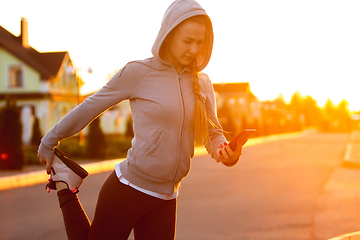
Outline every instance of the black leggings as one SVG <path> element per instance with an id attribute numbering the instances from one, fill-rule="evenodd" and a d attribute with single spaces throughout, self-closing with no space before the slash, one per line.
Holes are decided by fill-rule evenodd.
<path id="1" fill-rule="evenodd" d="M 67 189 L 58 191 L 58 196 L 60 205 L 63 215 L 67 235 L 69 240 L 77 239 L 78 240 L 111 239 L 124 240 L 128 239 L 132 229 L 134 229 L 135 240 L 150 240 L 154 239 L 171 240 L 175 239 L 176 210 L 177 206 L 177 200 L 164 200 L 153 197 L 138 191 L 129 186 L 121 183 L 118 179 L 114 170 L 109 176 L 101 188 L 95 212 L 93 223 L 90 223 L 76 195 Z"/>

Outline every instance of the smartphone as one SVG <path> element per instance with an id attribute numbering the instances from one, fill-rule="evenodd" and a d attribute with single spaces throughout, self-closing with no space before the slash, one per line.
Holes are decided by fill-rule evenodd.
<path id="1" fill-rule="evenodd" d="M 242 145 L 242 146 L 247 142 L 249 137 L 257 131 L 256 129 L 246 129 L 244 130 L 232 140 L 231 140 L 229 144 L 230 148 L 234 151 L 236 149 L 238 140 L 240 140 L 240 142 Z"/>

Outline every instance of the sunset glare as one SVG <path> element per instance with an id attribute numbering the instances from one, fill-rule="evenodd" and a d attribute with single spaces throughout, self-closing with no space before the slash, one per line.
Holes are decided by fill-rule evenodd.
<path id="1" fill-rule="evenodd" d="M 343 1 L 337 0 L 306 0 L 302 1 L 282 0 L 269 1 L 265 0 L 246 1 L 230 0 L 219 1 L 211 0 L 198 0 L 212 19 L 215 37 L 212 59 L 204 71 L 213 82 L 249 82 L 251 91 L 261 100 L 273 100 L 281 93 L 288 102 L 295 92 L 299 91 L 303 96 L 310 95 L 316 100 L 319 106 L 323 106 L 329 97 L 335 105 L 345 98 L 348 102 L 350 110 L 356 111 L 360 110 L 360 96 L 359 92 L 360 74 L 360 1 L 356 0 Z M 82 77 L 86 83 L 82 90 L 82 94 L 94 91 L 106 83 L 110 76 L 130 61 L 151 57 L 151 48 L 159 29 L 164 12 L 174 0 L 90 1 L 79 0 L 75 1 L 15 0 L 3 2 L 0 11 L 0 25 L 18 37 L 20 33 L 20 21 L 23 16 L 29 22 L 29 44 L 40 52 L 55 51 L 68 51 L 75 66 L 82 70 Z M 88 68 L 94 70 L 90 74 Z"/>

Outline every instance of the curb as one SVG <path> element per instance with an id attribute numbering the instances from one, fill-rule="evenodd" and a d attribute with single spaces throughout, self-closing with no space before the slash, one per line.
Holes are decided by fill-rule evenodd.
<path id="1" fill-rule="evenodd" d="M 37 171 L 5 177 L 0 178 L 0 190 L 7 190 L 15 188 L 31 186 L 36 184 L 43 183 L 47 183 L 49 176 L 45 174 L 45 169 Z M 115 159 L 101 162 L 89 163 L 81 166 L 86 169 L 90 174 L 94 174 L 112 170 L 114 169 L 114 165 L 126 159 Z"/>
<path id="2" fill-rule="evenodd" d="M 354 232 L 352 233 L 345 234 L 337 237 L 335 237 L 327 240 L 360 240 L 360 232 Z"/>
<path id="3" fill-rule="evenodd" d="M 360 168 L 360 157 L 354 153 L 357 149 L 360 149 L 360 132 L 356 131 L 355 131 L 351 133 L 349 141 L 346 148 L 345 154 L 342 165 L 345 167 L 354 168 Z"/>
<path id="4" fill-rule="evenodd" d="M 49 176 L 45 174 L 45 169 L 37 171 L 10 176 L 4 177 L 0 177 L 0 191 L 23 187 L 31 186 L 36 184 L 45 183 L 48 181 Z M 268 136 L 264 137 L 252 138 L 248 141 L 244 147 L 249 147 L 265 143 L 273 142 L 275 141 L 293 138 L 300 137 L 311 132 L 312 131 L 305 131 L 301 132 L 298 132 L 282 134 Z M 125 158 L 119 158 L 121 159 L 116 159 L 98 162 L 92 163 L 83 164 L 82 167 L 86 169 L 90 174 L 94 174 L 113 170 L 115 164 L 119 163 L 125 160 Z M 202 147 L 196 147 L 195 150 L 194 156 L 199 156 L 207 154 L 206 148 Z"/>

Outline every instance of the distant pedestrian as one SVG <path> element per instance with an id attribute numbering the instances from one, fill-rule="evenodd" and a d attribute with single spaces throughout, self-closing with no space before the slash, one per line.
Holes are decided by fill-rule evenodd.
<path id="1" fill-rule="evenodd" d="M 180 182 L 188 174 L 195 144 L 204 144 L 213 159 L 228 166 L 234 165 L 240 157 L 242 148 L 239 143 L 235 151 L 230 150 L 216 115 L 214 91 L 207 75 L 201 72 L 209 62 L 213 44 L 213 31 L 211 21 L 204 9 L 194 0 L 177 0 L 166 10 L 161 27 L 152 49 L 152 57 L 144 60 L 129 62 L 101 89 L 69 113 L 51 129 L 41 141 L 38 154 L 40 161 L 46 165 L 46 169 L 52 179 L 47 187 L 56 189 L 64 219 L 68 239 L 127 239 L 133 228 L 136 240 L 151 239 L 166 240 L 175 238 L 176 213 Z M 100 191 L 93 221 L 91 225 L 81 206 L 76 194 L 81 183 L 86 174 L 79 165 L 73 163 L 65 158 L 57 151 L 54 159 L 54 150 L 60 141 L 79 132 L 100 114 L 125 99 L 130 100 L 134 129 L 134 138 L 126 159 L 115 166 L 115 170 L 108 176 Z"/>

